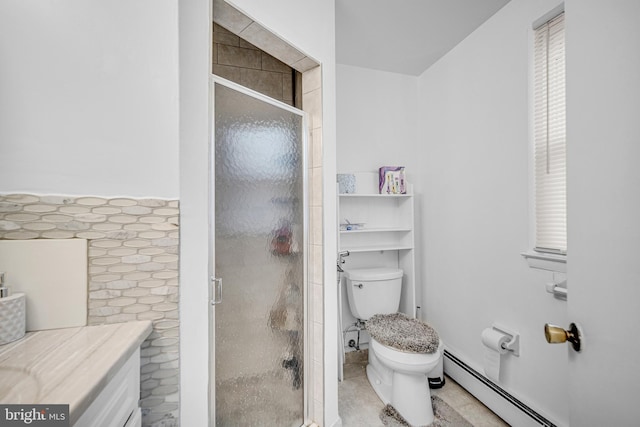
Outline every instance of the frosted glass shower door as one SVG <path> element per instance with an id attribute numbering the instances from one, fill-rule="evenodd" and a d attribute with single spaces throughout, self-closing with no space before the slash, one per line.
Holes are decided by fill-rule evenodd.
<path id="1" fill-rule="evenodd" d="M 215 426 L 302 426 L 304 421 L 304 300 L 306 277 L 306 226 L 304 117 L 302 112 L 222 80 L 215 79 L 213 86 L 214 119 L 212 152 L 213 216 L 214 233 L 212 237 L 213 263 L 212 275 L 222 279 L 222 299 L 212 309 L 213 339 L 211 384 L 215 384 Z"/>

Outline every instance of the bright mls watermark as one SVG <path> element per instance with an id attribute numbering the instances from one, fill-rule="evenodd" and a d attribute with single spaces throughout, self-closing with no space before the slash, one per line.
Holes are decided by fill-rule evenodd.
<path id="1" fill-rule="evenodd" d="M 37 405 L 13 404 L 0 404 L 0 426 L 4 427 L 17 426 L 52 427 L 69 427 L 69 404 Z"/>

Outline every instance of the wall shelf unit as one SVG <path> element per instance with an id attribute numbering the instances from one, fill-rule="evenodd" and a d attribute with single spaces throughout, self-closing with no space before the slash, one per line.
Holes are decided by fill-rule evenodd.
<path id="1" fill-rule="evenodd" d="M 399 310 L 413 318 L 416 314 L 415 281 L 414 226 L 414 206 L 413 187 L 409 183 L 407 194 L 378 194 L 377 189 L 378 173 L 357 173 L 356 178 L 356 192 L 347 194 L 338 192 L 337 200 L 339 229 L 338 234 L 338 246 L 340 251 L 348 251 L 351 255 L 345 259 L 344 269 L 380 267 L 399 268 L 404 272 L 401 301 Z M 343 318 L 351 320 L 350 312 L 346 303 L 343 312 Z"/>

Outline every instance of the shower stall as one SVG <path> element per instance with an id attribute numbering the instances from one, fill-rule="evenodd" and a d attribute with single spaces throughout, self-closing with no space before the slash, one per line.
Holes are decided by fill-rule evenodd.
<path id="1" fill-rule="evenodd" d="M 307 345 L 307 247 L 308 221 L 306 136 L 307 132 L 305 114 L 301 111 L 213 75 L 211 103 L 213 112 L 210 153 L 210 300 L 210 426 L 272 425 L 298 427 L 305 424 L 308 412 L 305 378 Z"/>

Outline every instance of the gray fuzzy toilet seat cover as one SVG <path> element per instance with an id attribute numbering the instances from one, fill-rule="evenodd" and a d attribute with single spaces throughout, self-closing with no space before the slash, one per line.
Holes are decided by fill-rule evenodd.
<path id="1" fill-rule="evenodd" d="M 416 353 L 433 353 L 438 349 L 439 343 L 439 337 L 436 331 L 429 325 L 417 319 L 411 318 L 402 313 L 394 313 L 392 314 L 377 314 L 371 317 L 366 323 L 366 328 L 370 334 L 374 339 L 382 344 L 405 352 Z"/>

